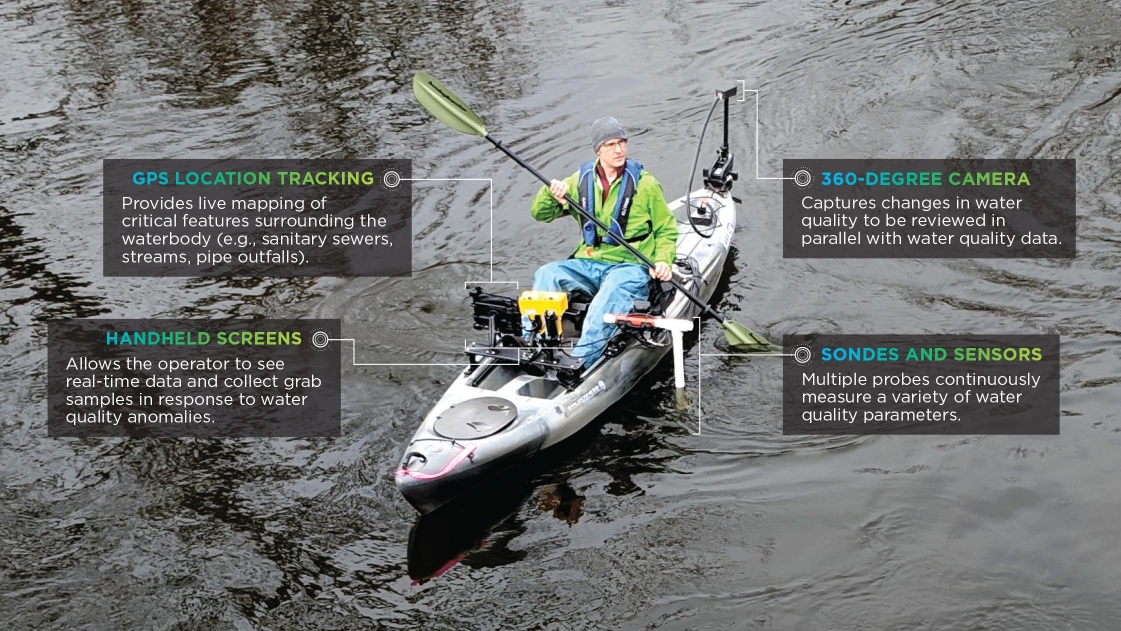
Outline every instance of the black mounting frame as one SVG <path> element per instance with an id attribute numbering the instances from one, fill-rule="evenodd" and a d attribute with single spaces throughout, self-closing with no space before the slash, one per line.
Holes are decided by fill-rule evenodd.
<path id="1" fill-rule="evenodd" d="M 738 178 L 738 174 L 734 170 L 734 157 L 729 148 L 729 100 L 739 92 L 738 86 L 727 90 L 717 91 L 717 96 L 723 100 L 723 143 L 712 166 L 703 170 L 704 182 L 709 189 L 717 193 L 725 193 L 731 190 L 733 184 Z"/>

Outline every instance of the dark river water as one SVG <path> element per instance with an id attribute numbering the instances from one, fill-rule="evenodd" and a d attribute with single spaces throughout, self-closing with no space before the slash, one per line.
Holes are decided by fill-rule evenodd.
<path id="1" fill-rule="evenodd" d="M 1121 2 L 1090 0 L 956 2 L 930 0 L 455 2 L 335 0 L 5 0 L 0 6 L 0 548 L 0 618 L 8 629 L 1117 629 L 1121 618 L 1121 26 Z M 788 333 L 1054 333 L 1062 340 L 1061 436 L 787 438 L 781 434 L 781 364 L 775 359 L 704 361 L 704 425 L 696 436 L 696 413 L 676 411 L 668 364 L 581 434 L 507 477 L 467 510 L 420 522 L 394 488 L 392 472 L 412 431 L 454 376 L 454 367 L 344 367 L 343 438 L 331 440 L 82 440 L 45 437 L 46 320 L 59 317 L 340 318 L 361 362 L 440 362 L 472 336 L 463 281 L 490 278 L 528 282 L 539 263 L 568 255 L 574 232 L 533 222 L 527 210 L 537 182 L 487 144 L 436 124 L 411 98 L 411 76 L 428 69 L 475 107 L 493 132 L 549 176 L 565 176 L 589 156 L 587 123 L 602 114 L 616 115 L 631 132 L 630 150 L 675 198 L 684 192 L 695 144 L 714 89 L 738 84 L 760 91 L 758 166 L 752 102 L 733 107 L 731 140 L 739 156 L 741 225 L 719 305 L 775 341 Z M 118 279 L 101 277 L 101 160 L 123 158 L 411 158 L 416 178 L 494 178 L 494 268 L 490 268 L 487 182 L 414 183 L 415 274 L 409 279 Z M 777 177 L 784 158 L 1076 158 L 1079 256 L 1072 260 L 783 260 L 781 253 L 781 190 Z M 689 383 L 697 380 L 696 353 L 720 350 L 720 329 L 710 321 L 689 351 Z M 718 125 L 710 127 L 705 156 L 716 146 Z"/>

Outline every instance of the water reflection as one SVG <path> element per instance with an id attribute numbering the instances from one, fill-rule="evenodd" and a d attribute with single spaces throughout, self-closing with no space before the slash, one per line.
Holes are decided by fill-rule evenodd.
<path id="1" fill-rule="evenodd" d="M 414 580 L 423 582 L 441 575 L 460 563 L 471 568 L 498 567 L 523 560 L 526 550 L 510 548 L 510 544 L 525 531 L 527 521 L 546 515 L 569 526 L 577 524 L 584 515 L 587 496 L 586 485 L 574 486 L 576 478 L 592 471 L 607 473 L 610 477 L 602 491 L 611 496 L 641 495 L 643 491 L 634 480 L 640 475 L 663 473 L 671 470 L 672 462 L 684 453 L 667 442 L 674 432 L 651 426 L 641 419 L 664 411 L 665 397 L 655 396 L 642 401 L 627 399 L 606 411 L 600 419 L 568 439 L 488 482 L 474 492 L 460 497 L 430 514 L 419 516 L 410 531 L 408 554 L 408 574 Z M 644 390 L 651 386 L 649 377 L 638 384 L 637 389 Z"/>
<path id="2" fill-rule="evenodd" d="M 0 343 L 6 343 L 23 319 L 17 314 L 28 307 L 32 312 L 34 321 L 41 323 L 52 318 L 73 317 L 90 317 L 108 312 L 99 299 L 84 290 L 91 284 L 74 275 L 54 272 L 44 244 L 40 239 L 26 236 L 24 228 L 16 221 L 16 215 L 4 206 L 0 206 L 0 297 L 6 322 L 0 328 Z"/>
<path id="3" fill-rule="evenodd" d="M 1117 502 L 1095 474 L 1116 458 L 1117 397 L 1118 133 L 1118 12 L 1107 3 L 1069 0 L 1049 4 L 911 1 L 729 5 L 675 1 L 652 13 L 618 2 L 588 4 L 579 28 L 558 28 L 571 9 L 555 3 L 357 0 L 42 0 L 0 4 L 0 51 L 9 62 L 0 107 L 0 364 L 7 368 L 0 464 L 5 586 L 0 613 L 17 628 L 354 628 L 360 626 L 430 628 L 603 628 L 837 625 L 858 628 L 914 627 L 913 612 L 895 605 L 920 598 L 930 618 L 960 621 L 963 610 L 992 628 L 1054 628 L 1076 618 L 1089 628 L 1113 628 L 1111 580 L 1120 561 L 1100 539 L 1118 520 Z M 415 205 L 418 266 L 467 261 L 399 282 L 280 279 L 105 279 L 100 274 L 100 167 L 104 157 L 406 157 L 424 177 L 495 177 L 495 278 L 522 281 L 571 234 L 533 224 L 524 209 L 536 185 L 489 148 L 445 131 L 412 100 L 408 83 L 417 69 L 429 69 L 469 98 L 476 111 L 544 172 L 570 170 L 594 112 L 628 114 L 667 193 L 682 191 L 701 119 L 700 92 L 741 79 L 761 93 L 758 125 L 749 106 L 733 111 L 733 142 L 741 159 L 742 226 L 718 302 L 746 324 L 773 332 L 897 330 L 1058 332 L 1063 335 L 1063 436 L 1057 441 L 973 438 L 949 442 L 865 440 L 826 444 L 783 436 L 765 394 L 782 388 L 762 362 L 713 364 L 721 398 L 708 406 L 703 437 L 673 417 L 668 364 L 573 442 L 541 455 L 539 468 L 512 474 L 521 483 L 474 516 L 419 520 L 395 492 L 390 473 L 415 424 L 451 378 L 441 370 L 349 370 L 345 382 L 346 435 L 337 441 L 130 441 L 113 444 L 53 440 L 43 436 L 43 319 L 74 316 L 341 317 L 368 351 L 425 362 L 464 333 L 462 282 L 484 277 L 486 187 L 430 185 Z M 781 257 L 781 187 L 751 178 L 756 140 L 762 176 L 775 176 L 784 158 L 835 156 L 1028 155 L 1079 159 L 1079 258 L 1071 261 L 806 261 Z M 696 351 L 720 349 L 719 329 L 706 325 Z M 1016 503 L 1014 517 L 968 507 Z M 1011 585 L 1023 597 L 994 609 Z M 406 575 L 429 576 L 444 571 L 417 590 Z"/>
<path id="4" fill-rule="evenodd" d="M 578 523 L 580 518 L 583 514 L 583 505 L 586 498 L 566 483 L 545 485 L 538 489 L 537 502 L 538 508 L 547 513 L 551 513 L 554 518 L 570 525 Z"/>
<path id="5" fill-rule="evenodd" d="M 492 485 L 461 497 L 428 514 L 419 516 L 409 532 L 407 571 L 410 578 L 420 584 L 443 574 L 460 562 L 472 567 L 496 567 L 521 560 L 526 552 L 509 550 L 508 543 L 525 530 L 524 521 L 517 514 L 533 488 L 515 470 L 503 476 Z"/>

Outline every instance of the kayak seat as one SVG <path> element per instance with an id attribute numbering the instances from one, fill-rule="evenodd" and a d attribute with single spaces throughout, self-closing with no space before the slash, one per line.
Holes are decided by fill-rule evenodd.
<path id="1" fill-rule="evenodd" d="M 635 300 L 633 312 L 655 316 L 659 316 L 663 314 L 675 296 L 676 290 L 672 283 L 651 279 L 648 292 L 648 300 Z M 592 298 L 581 292 L 575 292 L 570 297 L 568 308 L 562 316 L 562 322 L 565 338 L 574 339 L 579 337 L 582 331 L 582 325 Z"/>

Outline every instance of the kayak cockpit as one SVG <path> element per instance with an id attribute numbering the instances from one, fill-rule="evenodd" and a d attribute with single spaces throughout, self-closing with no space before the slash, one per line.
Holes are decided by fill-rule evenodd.
<path id="1" fill-rule="evenodd" d="M 667 342 L 666 332 L 640 324 L 632 324 L 621 320 L 599 359 L 586 367 L 584 358 L 572 356 L 573 346 L 580 337 L 588 307 L 587 297 L 578 294 L 571 297 L 557 291 L 555 310 L 541 309 L 539 313 L 524 309 L 526 296 L 544 292 L 525 292 L 520 298 L 484 292 L 479 286 L 470 291 L 475 329 L 487 331 L 487 342 L 473 343 L 465 350 L 470 364 L 464 374 L 469 386 L 487 390 L 496 390 L 523 375 L 531 376 L 517 391 L 518 395 L 536 398 L 550 398 L 575 389 L 604 361 L 616 356 L 633 343 L 663 347 Z M 672 301 L 676 291 L 671 283 L 651 281 L 650 300 L 636 301 L 630 315 L 661 316 Z M 677 263 L 678 271 L 689 279 L 695 270 L 695 262 L 683 257 Z M 528 321 L 530 332 L 527 336 L 523 329 Z"/>

